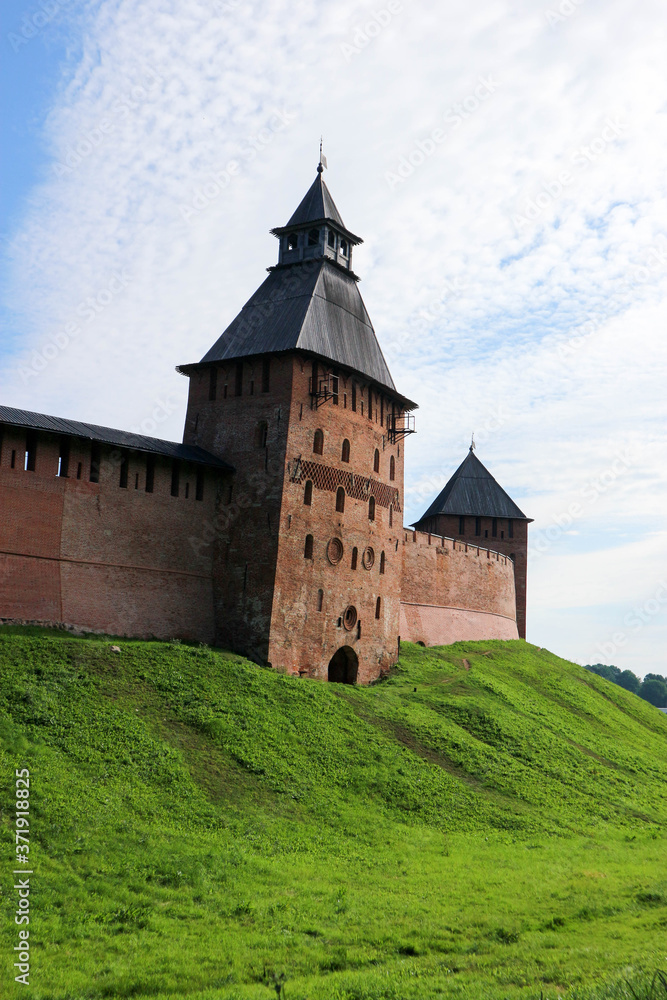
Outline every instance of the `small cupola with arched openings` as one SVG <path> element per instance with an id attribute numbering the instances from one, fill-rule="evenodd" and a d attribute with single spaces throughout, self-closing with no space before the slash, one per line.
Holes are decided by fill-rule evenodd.
<path id="1" fill-rule="evenodd" d="M 352 274 L 352 248 L 364 241 L 346 228 L 322 176 L 324 168 L 322 157 L 317 168 L 317 177 L 285 227 L 276 228 L 270 231 L 280 240 L 278 266 L 289 265 L 324 257 Z"/>

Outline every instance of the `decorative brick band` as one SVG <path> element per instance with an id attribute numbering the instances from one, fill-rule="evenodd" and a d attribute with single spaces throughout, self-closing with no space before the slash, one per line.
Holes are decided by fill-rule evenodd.
<path id="1" fill-rule="evenodd" d="M 310 461 L 303 461 L 299 457 L 289 464 L 288 473 L 292 482 L 299 484 L 310 479 L 316 488 L 333 492 L 343 485 L 346 495 L 356 499 L 367 501 L 372 495 L 377 504 L 386 508 L 393 506 L 394 511 L 401 512 L 399 490 L 369 477 L 362 477 L 351 472 Z"/>

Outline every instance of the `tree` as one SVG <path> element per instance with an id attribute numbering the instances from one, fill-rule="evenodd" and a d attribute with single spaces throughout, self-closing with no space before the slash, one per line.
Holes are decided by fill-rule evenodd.
<path id="1" fill-rule="evenodd" d="M 644 677 L 644 681 L 652 680 L 656 680 L 667 684 L 667 678 L 661 675 L 654 673 L 647 673 Z"/>
<path id="2" fill-rule="evenodd" d="M 619 683 L 618 679 L 621 674 L 620 668 L 611 665 L 599 664 L 585 665 L 584 668 L 614 683 Z"/>
<path id="3" fill-rule="evenodd" d="M 639 696 L 653 705 L 657 707 L 667 707 L 667 684 L 663 681 L 654 679 L 650 679 L 643 682 L 638 692 Z"/>
<path id="4" fill-rule="evenodd" d="M 620 675 L 617 680 L 618 685 L 634 693 L 638 692 L 641 686 L 641 681 L 633 672 L 627 669 L 620 673 Z"/>

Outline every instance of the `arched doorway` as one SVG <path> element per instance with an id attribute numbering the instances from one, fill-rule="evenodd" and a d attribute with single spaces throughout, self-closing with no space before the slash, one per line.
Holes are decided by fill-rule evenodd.
<path id="1" fill-rule="evenodd" d="M 352 647 L 345 645 L 338 649 L 329 662 L 328 671 L 328 682 L 353 684 L 356 683 L 358 670 L 358 658 L 356 653 Z"/>

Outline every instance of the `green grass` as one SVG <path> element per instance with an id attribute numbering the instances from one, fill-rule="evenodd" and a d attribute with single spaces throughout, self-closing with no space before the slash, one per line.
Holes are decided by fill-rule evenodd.
<path id="1" fill-rule="evenodd" d="M 37 1000 L 131 997 L 141 1000 L 271 1000 L 283 979 L 285 1000 L 543 999 L 667 1000 L 667 988 L 651 974 L 666 966 L 667 896 L 667 718 L 648 703 L 573 664 L 522 642 L 462 643 L 434 650 L 404 645 L 400 666 L 387 681 L 363 689 L 290 678 L 206 647 L 120 641 L 121 654 L 113 654 L 110 640 L 0 628 L 0 806 L 4 865 L 0 903 L 0 969 L 2 997 L 29 995 Z M 12 889 L 14 768 L 31 768 L 32 962 L 30 991 L 13 983 L 16 894 Z"/>

